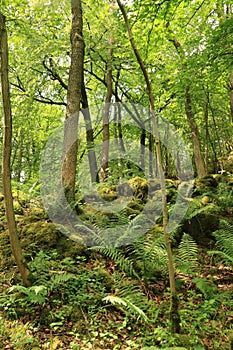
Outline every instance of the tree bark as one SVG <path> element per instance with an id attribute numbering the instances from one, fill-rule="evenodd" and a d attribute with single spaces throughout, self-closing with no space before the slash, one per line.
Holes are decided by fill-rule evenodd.
<path id="1" fill-rule="evenodd" d="M 71 40 L 71 63 L 69 71 L 68 88 L 67 95 L 66 118 L 64 129 L 63 161 L 62 168 L 62 184 L 68 202 L 72 202 L 75 198 L 75 182 L 76 176 L 77 154 L 77 140 L 78 120 L 80 109 L 80 104 L 82 91 L 84 56 L 84 43 L 82 31 L 83 26 L 82 15 L 82 5 L 81 0 L 71 0 L 72 16 L 72 22 L 70 38 Z"/>
<path id="2" fill-rule="evenodd" d="M 4 198 L 5 204 L 6 216 L 9 234 L 11 249 L 22 278 L 24 285 L 30 286 L 30 281 L 28 280 L 29 272 L 24 262 L 21 248 L 17 232 L 17 228 L 15 218 L 13 204 L 13 200 L 11 182 L 11 168 L 10 163 L 12 147 L 12 118 L 9 83 L 8 72 L 8 50 L 7 35 L 5 23 L 5 16 L 0 13 L 0 58 L 1 80 L 1 89 L 3 109 L 3 116 L 4 122 L 2 158 L 2 181 Z"/>
<path id="3" fill-rule="evenodd" d="M 233 122 L 233 74 L 232 72 L 229 76 L 228 90 L 229 94 L 230 104 L 230 110 L 231 122 Z"/>
<path id="4" fill-rule="evenodd" d="M 199 133 L 197 125 L 195 121 L 194 114 L 192 108 L 191 98 L 190 94 L 190 90 L 189 86 L 186 86 L 185 91 L 185 107 L 187 119 L 192 133 L 193 146 L 194 150 L 194 158 L 198 177 L 201 178 L 208 174 L 206 170 L 204 161 L 201 150 L 200 139 Z"/>
<path id="5" fill-rule="evenodd" d="M 99 182 L 98 170 L 98 168 L 94 146 L 94 137 L 91 118 L 88 101 L 86 90 L 84 82 L 84 78 L 83 80 L 82 89 L 82 108 L 83 106 L 82 115 L 83 113 L 86 129 L 86 139 L 89 163 L 91 178 L 92 183 Z"/>
<path id="6" fill-rule="evenodd" d="M 184 96 L 185 100 L 185 109 L 188 123 L 191 130 L 194 152 L 194 159 L 197 172 L 197 176 L 200 178 L 206 176 L 207 174 L 203 154 L 202 156 L 200 138 L 197 124 L 195 120 L 195 115 L 192 108 L 192 101 L 190 91 L 190 85 L 186 84 L 185 88 L 185 92 Z M 185 55 L 182 47 L 179 41 L 175 38 L 171 29 L 169 29 L 170 23 L 167 23 L 166 26 L 168 28 L 168 32 L 171 36 L 169 39 L 170 42 L 172 42 L 179 55 L 182 60 L 185 60 Z M 185 67 L 184 65 L 183 70 L 185 71 Z"/>
<path id="7" fill-rule="evenodd" d="M 153 96 L 152 89 L 149 77 L 146 67 L 142 59 L 135 43 L 131 28 L 125 8 L 121 1 L 117 0 L 118 5 L 123 15 L 131 45 L 144 77 L 145 82 L 147 87 L 147 92 L 149 100 L 151 116 L 152 118 L 152 125 L 155 142 L 157 159 L 157 163 L 159 175 L 162 197 L 163 228 L 164 237 L 168 256 L 169 280 L 170 281 L 171 299 L 170 317 L 171 325 L 171 333 L 180 333 L 180 319 L 178 309 L 178 298 L 175 285 L 175 272 L 172 253 L 170 237 L 167 229 L 168 225 L 168 211 L 166 191 L 166 184 L 165 180 L 163 167 L 162 162 L 162 154 L 157 123 L 157 119 L 155 113 L 155 105 Z"/>
<path id="8" fill-rule="evenodd" d="M 109 113 L 111 100 L 113 92 L 112 83 L 112 66 L 113 44 L 113 39 L 112 34 L 110 34 L 109 43 L 109 58 L 107 63 L 106 76 L 106 82 L 107 90 L 103 112 L 102 118 L 103 124 L 103 137 L 102 142 L 103 140 L 102 150 L 101 169 L 100 173 L 101 177 L 101 182 L 104 182 L 107 176 L 108 161 L 109 153 L 109 141 L 110 137 L 109 122 Z"/>

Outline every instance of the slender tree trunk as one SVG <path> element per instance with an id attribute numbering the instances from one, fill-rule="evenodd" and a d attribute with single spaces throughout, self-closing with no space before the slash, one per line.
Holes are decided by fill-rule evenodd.
<path id="1" fill-rule="evenodd" d="M 233 74 L 232 72 L 229 76 L 228 90 L 230 102 L 230 110 L 231 122 L 233 122 Z"/>
<path id="2" fill-rule="evenodd" d="M 140 142 L 140 162 L 139 162 L 141 169 L 144 169 L 145 165 L 145 151 L 146 135 L 146 131 L 143 127 L 143 129 L 141 129 Z"/>
<path id="3" fill-rule="evenodd" d="M 192 101 L 190 93 L 190 85 L 187 84 L 185 87 L 185 109 L 188 122 L 189 125 L 191 130 L 194 152 L 194 159 L 196 167 L 198 177 L 203 177 L 207 174 L 206 170 L 203 156 L 201 150 L 200 138 L 198 129 L 194 113 L 192 109 Z M 171 36 L 169 39 L 173 44 L 178 53 L 182 60 L 185 60 L 185 55 L 182 47 L 179 41 L 175 38 L 173 33 L 171 29 L 169 29 L 170 23 L 167 23 L 166 25 L 168 32 Z M 185 70 L 185 66 L 182 68 Z"/>
<path id="4" fill-rule="evenodd" d="M 157 123 L 157 119 L 155 113 L 155 107 L 151 84 L 149 78 L 147 70 L 138 50 L 136 45 L 134 39 L 128 18 L 124 5 L 122 4 L 120 0 L 116 0 L 124 18 L 129 38 L 131 45 L 144 77 L 145 82 L 147 87 L 147 92 L 149 100 L 152 119 L 153 133 L 155 138 L 155 142 L 157 158 L 157 163 L 160 181 L 161 190 L 162 194 L 163 218 L 163 230 L 164 236 L 168 257 L 169 279 L 170 283 L 171 297 L 170 318 L 171 324 L 171 333 L 180 333 L 180 318 L 178 310 L 178 305 L 179 303 L 175 285 L 175 273 L 170 239 L 169 234 L 167 229 L 168 225 L 168 212 L 166 190 L 166 184 L 164 176 L 164 172 L 162 164 L 162 155 L 160 142 Z"/>
<path id="5" fill-rule="evenodd" d="M 120 99 L 118 93 L 118 85 L 120 77 L 120 70 L 119 68 L 116 75 L 115 90 L 115 94 L 114 92 L 116 102 L 117 104 L 116 109 L 117 107 L 116 116 L 117 116 L 116 119 L 117 129 L 116 133 L 118 138 L 118 145 L 120 145 L 121 152 L 124 154 L 126 151 L 123 138 L 122 125 L 122 119 L 121 106 L 119 105 Z"/>
<path id="6" fill-rule="evenodd" d="M 103 141 L 102 152 L 101 169 L 100 173 L 101 177 L 101 182 L 104 182 L 107 176 L 108 161 L 109 153 L 109 141 L 110 137 L 109 124 L 109 113 L 111 100 L 113 92 L 112 85 L 112 66 L 113 44 L 113 39 L 112 34 L 110 34 L 109 43 L 109 58 L 107 63 L 106 76 L 106 82 L 107 90 L 103 112 L 102 118 L 103 122 Z"/>
<path id="7" fill-rule="evenodd" d="M 150 133 L 148 137 L 149 141 L 149 148 L 148 146 L 149 150 L 149 176 L 152 178 L 155 173 L 154 164 L 154 143 L 155 141 L 153 135 Z"/>
<path id="8" fill-rule="evenodd" d="M 81 0 L 71 0 L 72 16 L 72 24 L 70 37 L 71 39 L 71 62 L 69 74 L 67 97 L 66 118 L 64 129 L 63 163 L 62 166 L 62 183 L 68 203 L 75 199 L 75 182 L 76 176 L 77 154 L 77 138 L 78 120 L 80 109 L 80 104 L 82 92 L 83 73 L 84 51 L 84 43 L 82 31 L 83 24 L 82 17 L 82 7 Z"/>
<path id="9" fill-rule="evenodd" d="M 82 112 L 83 114 L 86 127 L 86 139 L 88 154 L 89 165 L 90 169 L 91 179 L 93 183 L 95 182 L 99 182 L 98 169 L 98 168 L 95 151 L 94 148 L 94 137 L 93 133 L 92 124 L 89 107 L 88 100 L 86 92 L 86 89 L 83 80 L 82 89 L 82 106 L 83 108 Z"/>
<path id="10" fill-rule="evenodd" d="M 7 35 L 5 23 L 5 17 L 0 13 L 0 58 L 1 80 L 1 88 L 4 122 L 2 158 L 2 181 L 5 206 L 7 223 L 8 227 L 11 249 L 22 278 L 23 282 L 26 286 L 30 286 L 30 281 L 28 280 L 29 272 L 24 262 L 19 240 L 17 230 L 13 206 L 13 201 L 11 183 L 11 168 L 10 163 L 12 147 L 12 118 L 9 87 L 8 68 L 8 50 Z"/>
<path id="11" fill-rule="evenodd" d="M 205 104 L 204 110 L 205 128 L 205 164 L 207 172 L 208 172 L 209 166 L 209 145 L 210 141 L 209 128 L 209 116 L 208 103 L 208 99 L 207 102 Z"/>
<path id="12" fill-rule="evenodd" d="M 189 86 L 186 86 L 185 91 L 185 107 L 187 119 L 192 133 L 193 144 L 194 150 L 194 158 L 197 171 L 197 174 L 199 178 L 203 177 L 207 174 L 204 161 L 201 150 L 200 139 L 199 133 L 197 125 L 195 121 L 194 114 L 192 108 L 191 98 L 190 94 L 190 90 Z"/>

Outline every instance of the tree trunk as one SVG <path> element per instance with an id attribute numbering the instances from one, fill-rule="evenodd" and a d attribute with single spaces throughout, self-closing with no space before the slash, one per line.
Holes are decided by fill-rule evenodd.
<path id="1" fill-rule="evenodd" d="M 82 19 L 82 7 L 81 0 L 71 0 L 72 14 L 72 24 L 70 37 L 71 39 L 71 63 L 69 73 L 67 97 L 66 118 L 64 129 L 63 161 L 62 168 L 62 185 L 64 189 L 67 200 L 69 203 L 75 199 L 75 182 L 76 176 L 77 154 L 77 138 L 78 120 L 80 109 L 80 104 L 82 91 L 83 73 L 84 51 L 84 43 L 82 31 L 83 24 Z"/>
<path id="2" fill-rule="evenodd" d="M 82 105 L 83 109 L 82 111 L 84 118 L 86 129 L 86 139 L 88 154 L 89 165 L 90 169 L 91 179 L 93 183 L 98 182 L 99 182 L 98 169 L 95 151 L 94 148 L 94 137 L 93 133 L 92 124 L 89 107 L 88 100 L 86 92 L 86 89 L 83 80 L 82 89 Z"/>
<path id="3" fill-rule="evenodd" d="M 187 84 L 185 87 L 185 109 L 188 122 L 189 125 L 191 130 L 194 152 L 194 159 L 196 167 L 198 177 L 203 177 L 207 174 L 206 170 L 203 156 L 202 156 L 200 140 L 197 124 L 194 117 L 195 117 L 194 113 L 192 109 L 192 102 L 190 92 L 190 85 Z M 169 41 L 173 43 L 174 46 L 182 60 L 185 60 L 185 55 L 182 47 L 179 41 L 175 38 L 173 33 L 171 29 L 169 29 L 170 24 L 169 21 L 166 25 L 169 35 L 172 35 L 169 37 Z M 183 66 L 183 70 L 185 71 L 185 66 Z"/>
<path id="4" fill-rule="evenodd" d="M 233 122 L 233 74 L 232 72 L 229 76 L 228 90 L 229 94 L 230 104 L 230 110 L 231 122 Z"/>
<path id="5" fill-rule="evenodd" d="M 185 107 L 187 119 L 192 133 L 192 137 L 194 150 L 194 158 L 198 177 L 200 178 L 205 176 L 207 174 L 205 166 L 203 157 L 201 151 L 200 139 L 197 125 L 194 118 L 194 114 L 192 110 L 192 106 L 190 92 L 190 88 L 186 85 L 185 92 Z"/>
<path id="6" fill-rule="evenodd" d="M 158 130 L 157 119 L 155 113 L 155 107 L 151 84 L 149 78 L 147 70 L 138 50 L 134 40 L 132 32 L 124 5 L 122 4 L 120 0 L 116 0 L 124 18 L 129 38 L 131 45 L 144 77 L 145 82 L 147 87 L 147 92 L 149 100 L 150 106 L 150 110 L 152 119 L 152 123 L 153 133 L 155 138 L 155 142 L 157 158 L 157 163 L 159 175 L 162 197 L 163 228 L 164 237 L 168 256 L 168 262 L 169 276 L 171 296 L 170 319 L 171 323 L 171 333 L 180 333 L 180 319 L 178 309 L 178 305 L 179 303 L 175 285 L 175 273 L 170 239 L 168 231 L 168 212 L 166 190 L 166 184 L 164 176 L 164 172 L 162 164 L 162 156 L 161 147 L 160 143 Z"/>
<path id="7" fill-rule="evenodd" d="M 100 172 L 101 176 L 101 182 L 104 182 L 107 176 L 108 161 L 109 153 L 109 141 L 110 137 L 109 124 L 109 113 L 111 100 L 113 92 L 112 85 L 112 65 L 113 45 L 113 41 L 112 34 L 110 34 L 109 43 L 109 58 L 107 63 L 106 76 L 106 82 L 107 90 L 103 112 L 102 118 L 103 122 L 103 142 L 102 149 L 101 170 Z"/>
<path id="8" fill-rule="evenodd" d="M 0 13 L 0 58 L 1 80 L 1 87 L 3 110 L 3 114 L 4 122 L 2 158 L 2 181 L 5 206 L 7 223 L 8 227 L 11 249 L 22 278 L 24 285 L 29 286 L 31 282 L 28 280 L 29 272 L 24 263 L 22 253 L 18 236 L 13 206 L 13 201 L 11 183 L 11 168 L 10 163 L 12 147 L 12 118 L 9 87 L 8 68 L 8 50 L 7 35 L 5 23 L 5 17 Z"/>
<path id="9" fill-rule="evenodd" d="M 145 150 L 146 144 L 145 146 L 146 140 L 146 131 L 143 127 L 143 129 L 141 129 L 140 142 L 140 162 L 139 162 L 141 169 L 144 169 L 145 167 Z"/>

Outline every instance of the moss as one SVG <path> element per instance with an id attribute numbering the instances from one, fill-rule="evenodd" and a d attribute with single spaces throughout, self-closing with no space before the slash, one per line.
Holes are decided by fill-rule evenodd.
<path id="1" fill-rule="evenodd" d="M 99 268 L 96 272 L 96 279 L 100 281 L 105 287 L 108 293 L 109 292 L 110 292 L 114 286 L 115 282 L 115 281 L 112 275 L 106 270 L 102 268 Z"/>
<path id="2" fill-rule="evenodd" d="M 210 197 L 206 195 L 207 196 L 204 196 L 202 197 L 201 202 L 203 205 L 208 205 L 206 204 L 211 203 L 211 201 Z"/>
<path id="3" fill-rule="evenodd" d="M 1 232 L 0 237 L 0 266 L 3 268 L 7 268 L 11 267 L 15 265 L 15 261 L 11 251 L 10 243 L 9 239 L 9 235 L 8 230 L 4 230 L 6 231 Z"/>
<path id="4" fill-rule="evenodd" d="M 107 188 L 109 187 L 100 188 L 98 191 L 99 194 L 101 198 L 107 201 L 112 201 L 116 199 L 117 197 L 116 187 L 114 186 Z"/>
<path id="5" fill-rule="evenodd" d="M 134 210 L 141 212 L 143 210 L 144 206 L 141 202 L 142 201 L 134 200 L 136 201 L 132 201 L 128 203 L 127 207 Z"/>
<path id="6" fill-rule="evenodd" d="M 141 213 L 140 210 L 136 210 L 131 208 L 132 207 L 126 206 L 126 210 L 127 216 L 130 216 L 132 218 L 137 216 Z"/>
<path id="7" fill-rule="evenodd" d="M 195 180 L 195 193 L 199 192 L 200 194 L 206 192 L 207 190 L 214 189 L 218 186 L 218 182 L 214 176 L 212 175 L 208 175 L 202 178 L 199 178 Z"/>
<path id="8" fill-rule="evenodd" d="M 47 222 L 46 223 L 43 219 L 38 221 L 29 223 L 23 226 L 22 229 L 20 233 L 20 237 L 22 245 L 22 246 L 25 250 L 32 242 L 38 244 L 39 247 L 44 249 L 47 250 L 48 248 L 55 247 L 57 242 L 58 236 L 58 231 L 56 227 L 53 223 Z"/>
<path id="9" fill-rule="evenodd" d="M 131 179 L 130 178 L 129 183 L 130 187 L 133 189 L 134 193 L 134 195 L 136 198 L 147 199 L 148 191 L 148 184 L 146 179 L 140 177 L 136 177 Z"/>
<path id="10" fill-rule="evenodd" d="M 19 201 L 14 200 L 13 207 L 14 205 L 14 213 L 16 214 L 23 215 L 24 211 L 23 207 L 22 206 L 19 202 Z"/>
<path id="11" fill-rule="evenodd" d="M 56 245 L 56 249 L 59 254 L 65 257 L 77 258 L 77 256 L 83 256 L 88 257 L 89 255 L 87 248 L 87 247 L 71 240 L 62 235 L 59 235 L 58 240 Z"/>
<path id="12" fill-rule="evenodd" d="M 30 217 L 33 217 L 33 220 L 35 220 L 35 218 L 40 219 L 48 219 L 48 217 L 47 213 L 44 211 L 45 210 L 39 207 L 31 207 L 30 210 Z"/>
<path id="13" fill-rule="evenodd" d="M 205 212 L 205 213 L 198 214 L 190 219 L 184 221 L 183 226 L 182 224 L 183 231 L 189 233 L 191 236 L 200 246 L 205 247 L 205 246 L 209 247 L 209 245 L 213 239 L 212 235 L 212 231 L 213 232 L 219 229 L 219 217 L 218 217 L 214 214 L 210 214 Z"/>

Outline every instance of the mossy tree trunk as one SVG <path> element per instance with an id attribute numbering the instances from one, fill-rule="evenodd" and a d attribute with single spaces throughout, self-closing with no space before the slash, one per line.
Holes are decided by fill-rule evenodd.
<path id="1" fill-rule="evenodd" d="M 162 195 L 163 228 L 164 237 L 168 256 L 168 260 L 169 276 L 171 295 L 170 317 L 171 325 L 171 333 L 180 333 L 180 318 L 178 309 L 179 303 L 178 296 L 176 291 L 175 282 L 175 273 L 172 252 L 170 239 L 169 234 L 167 229 L 168 225 L 168 212 L 166 190 L 166 184 L 165 180 L 163 167 L 162 162 L 162 155 L 157 123 L 157 119 L 155 113 L 155 105 L 153 96 L 152 89 L 149 77 L 147 70 L 135 43 L 133 35 L 126 11 L 124 6 L 120 0 L 116 0 L 124 18 L 128 34 L 129 39 L 133 50 L 139 64 L 145 80 L 147 88 L 147 92 L 149 100 L 150 105 L 150 109 L 152 120 L 152 128 L 155 141 L 156 152 L 157 158 L 157 163 L 161 189 Z"/>
<path id="2" fill-rule="evenodd" d="M 8 72 L 8 51 L 7 34 L 4 15 L 0 14 L 0 58 L 1 80 L 1 88 L 3 111 L 3 129 L 4 127 L 3 136 L 2 161 L 2 182 L 5 205 L 6 216 L 9 234 L 11 249 L 22 278 L 24 285 L 29 286 L 31 282 L 28 280 L 29 272 L 24 262 L 21 248 L 17 232 L 17 228 L 15 218 L 13 204 L 13 200 L 11 182 L 11 168 L 10 163 L 12 147 L 12 118 L 9 83 Z"/>
<path id="3" fill-rule="evenodd" d="M 80 108 L 80 104 L 82 92 L 83 74 L 84 52 L 84 43 L 82 31 L 83 26 L 82 13 L 82 4 L 81 0 L 71 0 L 72 18 L 72 23 L 70 36 L 71 42 L 71 62 L 69 72 L 68 86 L 67 97 L 66 118 L 64 129 L 63 163 L 62 166 L 62 185 L 65 191 L 66 197 L 68 202 L 72 202 L 75 198 L 75 184 L 76 176 L 77 154 L 77 141 L 78 123 Z"/>
<path id="4" fill-rule="evenodd" d="M 113 37 L 112 33 L 110 33 L 109 42 L 109 49 L 108 60 L 106 66 L 106 76 L 105 78 L 107 90 L 105 99 L 105 103 L 102 116 L 103 128 L 103 140 L 102 151 L 101 168 L 100 172 L 101 178 L 101 182 L 104 182 L 107 176 L 108 163 L 109 153 L 109 141 L 110 137 L 109 122 L 109 113 L 111 100 L 113 92 L 112 81 L 112 70 L 113 48 Z"/>

